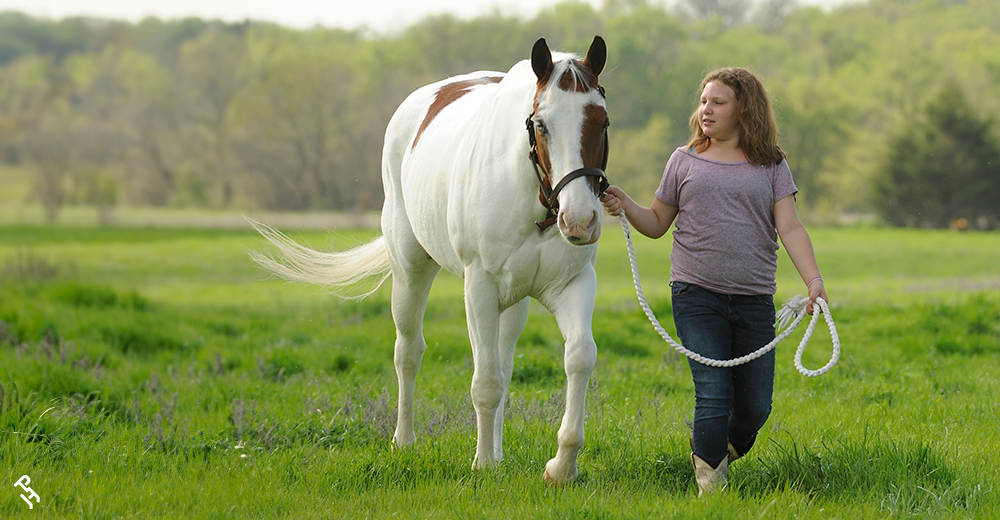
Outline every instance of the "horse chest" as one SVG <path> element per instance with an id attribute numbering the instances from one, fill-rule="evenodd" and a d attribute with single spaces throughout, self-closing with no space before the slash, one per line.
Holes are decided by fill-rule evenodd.
<path id="1" fill-rule="evenodd" d="M 597 246 L 565 246 L 557 234 L 555 237 L 535 236 L 528 240 L 525 245 L 509 257 L 503 265 L 498 278 L 498 284 L 501 302 L 507 305 L 511 305 L 529 295 L 549 308 L 553 294 L 559 294 L 583 272 L 592 267 L 596 259 Z"/>

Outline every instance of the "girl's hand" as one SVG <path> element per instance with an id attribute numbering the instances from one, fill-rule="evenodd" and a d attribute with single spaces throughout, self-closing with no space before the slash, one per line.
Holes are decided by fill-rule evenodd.
<path id="1" fill-rule="evenodd" d="M 623 205 L 622 200 L 624 193 L 618 186 L 610 186 L 606 191 L 604 196 L 600 200 L 604 206 L 605 210 L 612 216 L 618 216 L 622 213 Z"/>
<path id="2" fill-rule="evenodd" d="M 826 293 L 822 278 L 816 278 L 808 285 L 808 298 L 810 303 L 807 307 L 807 314 L 812 315 L 814 311 L 813 305 L 817 297 L 821 298 L 829 304 L 829 299 Z"/>

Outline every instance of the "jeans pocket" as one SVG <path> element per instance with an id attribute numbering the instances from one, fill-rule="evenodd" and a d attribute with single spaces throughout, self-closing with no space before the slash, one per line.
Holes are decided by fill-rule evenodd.
<path id="1" fill-rule="evenodd" d="M 682 296 L 688 293 L 693 289 L 693 285 L 683 282 L 673 281 L 669 284 L 671 288 L 671 295 L 675 297 L 678 296 Z"/>
<path id="2" fill-rule="evenodd" d="M 754 298 L 759 303 L 767 305 L 774 308 L 774 299 L 773 295 L 763 294 L 765 295 L 755 295 Z"/>

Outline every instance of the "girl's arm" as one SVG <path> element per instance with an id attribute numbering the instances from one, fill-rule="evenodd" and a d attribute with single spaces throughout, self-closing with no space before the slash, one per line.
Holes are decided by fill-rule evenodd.
<path id="1" fill-rule="evenodd" d="M 651 238 L 659 238 L 668 231 L 678 213 L 678 207 L 668 205 L 655 197 L 651 207 L 645 207 L 638 204 L 620 188 L 616 186 L 610 186 L 606 191 L 606 195 L 600 200 L 610 215 L 617 216 L 624 210 L 627 218 L 632 227 L 644 235 Z"/>
<path id="2" fill-rule="evenodd" d="M 829 302 L 810 238 L 796 211 L 794 196 L 790 195 L 776 202 L 774 206 L 774 213 L 776 228 L 780 239 L 793 263 L 807 287 L 809 301 L 814 302 L 818 296 Z M 812 314 L 811 303 L 806 311 Z"/>

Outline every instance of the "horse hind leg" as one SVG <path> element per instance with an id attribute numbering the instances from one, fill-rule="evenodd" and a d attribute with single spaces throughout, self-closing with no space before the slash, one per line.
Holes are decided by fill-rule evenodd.
<path id="1" fill-rule="evenodd" d="M 499 347 L 500 314 L 496 284 L 485 271 L 472 267 L 465 270 L 465 293 L 466 315 L 472 348 L 474 369 L 470 393 L 476 413 L 477 425 L 477 437 L 476 452 L 472 468 L 488 468 L 497 462 L 494 453 L 494 440 L 497 412 L 503 397 L 505 387 Z"/>
<path id="2" fill-rule="evenodd" d="M 413 444 L 415 438 L 414 431 L 414 400 L 416 376 L 419 370 L 426 347 L 422 327 L 429 291 L 440 266 L 430 259 L 422 249 L 412 252 L 413 246 L 419 248 L 414 239 L 410 246 L 412 254 L 406 256 L 406 260 L 393 263 L 393 274 L 391 304 L 392 314 L 396 329 L 396 339 L 394 349 L 394 363 L 398 384 L 397 424 L 393 437 L 393 446 L 404 447 Z"/>

